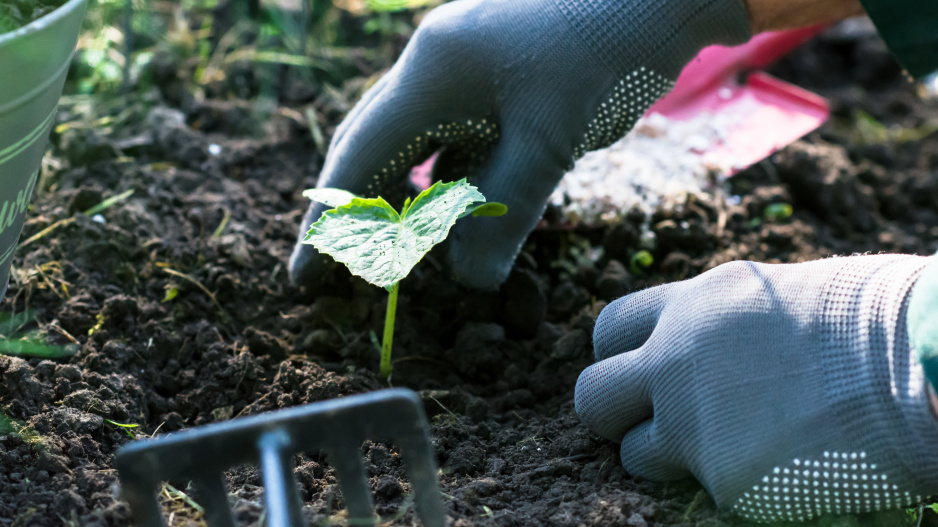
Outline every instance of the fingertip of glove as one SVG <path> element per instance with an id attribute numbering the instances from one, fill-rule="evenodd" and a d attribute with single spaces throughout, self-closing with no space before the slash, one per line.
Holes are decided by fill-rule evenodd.
<path id="1" fill-rule="evenodd" d="M 478 252 L 461 250 L 460 244 L 451 241 L 447 248 L 447 262 L 451 273 L 456 281 L 463 285 L 477 290 L 492 291 L 496 290 L 506 282 L 514 263 L 514 257 L 505 260 Z"/>
<path id="2" fill-rule="evenodd" d="M 351 274 L 344 265 L 338 264 L 331 258 L 320 253 L 312 246 L 298 241 L 294 248 L 288 263 L 288 271 L 291 283 L 300 290 L 301 295 L 312 297 L 320 296 L 326 294 L 341 294 L 350 292 L 351 283 Z"/>
<path id="3" fill-rule="evenodd" d="M 456 281 L 462 285 L 474 289 L 482 291 L 496 291 L 507 279 L 510 269 L 509 265 L 506 270 L 498 266 L 473 265 L 465 263 L 455 264 L 451 263 L 451 271 Z"/>
<path id="4" fill-rule="evenodd" d="M 595 364 L 583 370 L 578 378 L 575 388 L 574 401 L 575 412 L 580 420 L 592 431 L 612 441 L 619 441 L 622 437 L 612 433 L 603 425 L 605 420 L 602 408 L 602 401 L 597 392 L 599 386 L 603 381 L 601 373 Z"/>
<path id="5" fill-rule="evenodd" d="M 592 382 L 591 373 L 593 366 L 589 366 L 580 373 L 575 386 L 574 402 L 575 406 L 575 412 L 582 421 L 586 422 L 585 416 L 587 415 L 590 399 L 587 395 L 590 386 Z"/>
<path id="6" fill-rule="evenodd" d="M 316 272 L 315 271 L 314 257 L 321 257 L 318 252 L 311 246 L 298 241 L 294 247 L 288 263 L 288 270 L 291 282 L 295 285 L 299 286 L 311 281 Z"/>

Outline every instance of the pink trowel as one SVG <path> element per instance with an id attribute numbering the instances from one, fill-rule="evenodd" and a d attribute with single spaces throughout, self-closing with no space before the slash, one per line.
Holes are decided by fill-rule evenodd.
<path id="1" fill-rule="evenodd" d="M 735 47 L 713 46 L 706 48 L 684 69 L 671 93 L 656 103 L 645 116 L 656 113 L 677 121 L 686 121 L 707 113 L 725 122 L 721 141 L 710 146 L 707 151 L 697 152 L 702 156 L 717 157 L 734 172 L 758 162 L 817 128 L 828 119 L 830 112 L 828 102 L 821 97 L 759 70 L 775 61 L 822 31 L 823 25 L 809 28 L 759 34 L 746 44 Z"/>
<path id="2" fill-rule="evenodd" d="M 824 25 L 802 29 L 763 33 L 743 45 L 735 47 L 713 46 L 706 48 L 684 69 L 671 93 L 656 103 L 645 115 L 660 114 L 672 121 L 685 121 L 708 115 L 723 122 L 722 139 L 697 152 L 703 160 L 718 160 L 720 166 L 731 167 L 732 173 L 756 163 L 815 129 L 826 121 L 830 113 L 827 101 L 821 97 L 758 70 L 772 63 L 822 31 Z M 428 188 L 435 155 L 411 172 L 411 181 L 420 188 Z"/>

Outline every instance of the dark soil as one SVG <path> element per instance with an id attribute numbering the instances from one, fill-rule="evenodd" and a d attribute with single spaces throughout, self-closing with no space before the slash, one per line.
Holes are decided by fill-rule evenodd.
<path id="1" fill-rule="evenodd" d="M 65 3 L 66 0 L 0 0 L 0 34 L 17 29 L 50 13 Z"/>
<path id="2" fill-rule="evenodd" d="M 128 430 L 107 422 L 139 424 L 131 433 L 141 437 L 381 388 L 370 332 L 381 330 L 385 292 L 361 282 L 346 293 L 310 299 L 287 282 L 286 264 L 306 202 L 300 191 L 314 185 L 321 161 L 300 113 L 284 110 L 260 119 L 249 102 L 182 99 L 170 82 L 115 108 L 65 107 L 47 168 L 23 237 L 131 188 L 134 196 L 93 218 L 75 214 L 74 221 L 17 251 L 14 278 L 1 311 L 31 311 L 49 342 L 77 347 L 75 355 L 57 361 L 0 357 L 0 409 L 17 422 L 0 439 L 0 525 L 128 525 L 131 513 L 121 500 L 112 455 L 130 440 Z M 861 109 L 889 127 L 911 129 L 938 118 L 938 104 L 921 100 L 875 38 L 828 35 L 778 65 L 776 72 L 833 99 L 833 122 L 729 182 L 730 197 L 687 198 L 665 205 L 649 218 L 636 212 L 614 225 L 566 229 L 548 226 L 532 234 L 508 282 L 497 293 L 468 292 L 449 280 L 432 254 L 401 286 L 394 384 L 419 390 L 425 401 L 451 525 L 725 526 L 743 523 L 719 511 L 696 481 L 658 484 L 633 478 L 620 467 L 618 448 L 582 427 L 573 410 L 573 389 L 579 372 L 592 362 L 591 326 L 607 301 L 647 286 L 688 278 L 727 261 L 797 262 L 846 253 L 888 251 L 931 254 L 938 248 L 938 135 L 912 142 L 870 141 L 854 133 L 855 110 Z M 393 443 L 373 442 L 363 448 L 379 514 L 409 526 L 414 516 L 399 454 Z M 312 451 L 297 458 L 296 474 L 309 518 L 325 522 L 343 504 L 328 460 Z M 242 467 L 227 473 L 236 517 L 252 525 L 262 517 L 262 485 L 256 468 Z M 644 277 L 626 271 L 645 221 L 658 236 L 654 265 Z M 904 525 L 904 510 L 875 516 L 823 518 L 816 525 Z M 199 514 L 168 488 L 160 497 L 174 525 L 198 523 Z M 765 223 L 764 208 L 779 201 L 794 205 L 790 222 Z M 88 125 L 107 115 L 115 118 L 109 129 Z M 340 118 L 330 114 L 327 136 Z"/>

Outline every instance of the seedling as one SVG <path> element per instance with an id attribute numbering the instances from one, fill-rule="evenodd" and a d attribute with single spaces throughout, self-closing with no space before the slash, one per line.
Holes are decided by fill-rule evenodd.
<path id="1" fill-rule="evenodd" d="M 653 264 L 654 259 L 650 252 L 646 250 L 640 250 L 631 256 L 629 268 L 633 275 L 641 276 L 645 270 Z"/>
<path id="2" fill-rule="evenodd" d="M 774 203 L 767 206 L 764 211 L 764 221 L 772 223 L 778 223 L 786 221 L 790 219 L 793 213 L 793 208 L 790 204 L 784 203 Z"/>
<path id="3" fill-rule="evenodd" d="M 135 439 L 136 437 L 130 429 L 136 428 L 140 425 L 134 424 L 127 424 L 119 423 L 109 419 L 104 419 L 104 421 L 123 430 L 123 432 L 127 435 L 132 439 Z"/>
<path id="4" fill-rule="evenodd" d="M 500 203 L 486 203 L 483 195 L 463 179 L 452 183 L 438 182 L 422 192 L 412 201 L 408 198 L 399 214 L 384 198 L 362 198 L 343 190 L 326 188 L 306 190 L 303 195 L 308 198 L 334 208 L 323 213 L 320 219 L 311 226 L 303 242 L 312 245 L 319 251 L 346 265 L 350 272 L 377 286 L 385 288 L 389 293 L 381 351 L 380 376 L 387 378 L 391 375 L 391 353 L 399 283 L 433 247 L 444 240 L 457 220 L 466 216 L 501 216 L 507 212 L 507 207 Z"/>

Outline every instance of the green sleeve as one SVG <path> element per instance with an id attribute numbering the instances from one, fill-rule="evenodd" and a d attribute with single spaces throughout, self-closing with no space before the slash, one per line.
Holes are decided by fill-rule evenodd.
<path id="1" fill-rule="evenodd" d="M 908 334 L 910 343 L 917 353 L 925 374 L 931 384 L 938 392 L 938 255 L 932 257 L 932 262 L 927 265 L 912 290 L 907 315 Z"/>
<path id="2" fill-rule="evenodd" d="M 899 62 L 912 77 L 921 78 L 938 70 L 938 0 L 860 0 L 876 26 L 881 36 Z"/>

